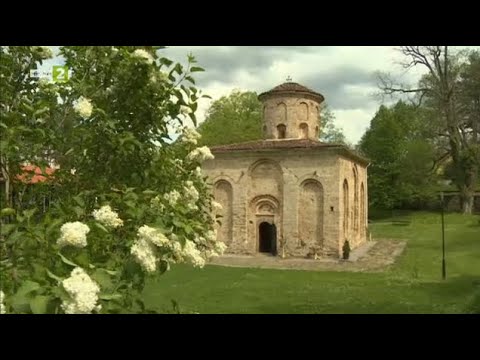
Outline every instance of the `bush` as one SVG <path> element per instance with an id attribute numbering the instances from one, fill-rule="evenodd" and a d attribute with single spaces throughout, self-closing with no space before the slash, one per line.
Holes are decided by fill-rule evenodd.
<path id="1" fill-rule="evenodd" d="M 349 259 L 349 255 L 351 250 L 348 239 L 347 241 L 346 239 L 342 248 L 343 252 L 343 258 L 344 260 L 348 260 Z"/>

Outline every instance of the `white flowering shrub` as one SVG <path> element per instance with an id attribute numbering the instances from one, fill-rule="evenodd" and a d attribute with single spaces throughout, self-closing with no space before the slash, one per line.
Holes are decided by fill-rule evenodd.
<path id="1" fill-rule="evenodd" d="M 5 296 L 2 290 L 0 290 L 0 314 L 5 314 L 6 312 L 6 308 L 4 304 L 4 298 Z"/>
<path id="2" fill-rule="evenodd" d="M 80 248 L 87 246 L 87 235 L 90 231 L 90 228 L 86 225 L 78 221 L 66 223 L 60 227 L 60 231 L 61 235 L 57 241 L 58 247 L 68 246 L 68 245 Z"/>
<path id="3" fill-rule="evenodd" d="M 97 221 L 106 226 L 111 228 L 115 228 L 123 226 L 123 220 L 119 218 L 118 214 L 116 212 L 112 211 L 111 207 L 108 205 L 106 205 L 97 210 L 94 210 L 92 215 Z"/>
<path id="4" fill-rule="evenodd" d="M 193 74 L 201 70 L 190 55 L 187 67 L 161 56 L 161 47 L 87 47 L 73 46 L 60 48 L 60 52 L 72 74 L 67 83 L 40 82 L 29 77 L 30 72 L 51 54 L 46 49 L 25 46 L 21 47 L 1 47 L 0 87 L 2 91 L 0 127 L 2 142 L 1 165 L 2 177 L 7 179 L 6 196 L 2 197 L 0 248 L 1 313 L 56 313 L 77 314 L 112 313 L 149 313 L 142 300 L 143 287 L 148 276 L 158 276 L 172 268 L 173 264 L 186 263 L 199 268 L 224 251 L 226 246 L 216 241 L 214 209 L 219 207 L 212 202 L 211 190 L 199 168 L 203 160 L 214 157 L 207 147 L 197 148 L 199 134 L 188 127 L 186 121 L 196 122 L 195 113 L 200 93 L 194 86 Z M 26 163 L 39 167 L 34 180 L 24 180 Z M 181 136 L 172 143 L 168 129 L 180 129 Z"/>

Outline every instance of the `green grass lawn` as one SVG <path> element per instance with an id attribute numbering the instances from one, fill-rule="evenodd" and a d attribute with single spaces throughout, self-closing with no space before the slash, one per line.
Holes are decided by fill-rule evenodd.
<path id="1" fill-rule="evenodd" d="M 215 313 L 447 313 L 480 313 L 480 233 L 479 216 L 465 216 L 458 214 L 445 215 L 446 229 L 447 281 L 441 280 L 441 236 L 440 215 L 431 213 L 413 213 L 409 215 L 409 225 L 400 225 L 384 220 L 380 223 L 370 225 L 373 239 L 394 238 L 408 240 L 407 248 L 395 265 L 383 273 L 313 272 L 304 271 L 231 268 L 207 265 L 204 269 L 195 269 L 186 265 L 177 265 L 162 276 L 148 282 L 144 291 L 146 305 L 163 312 L 172 312 L 171 299 L 177 301 L 182 312 Z"/>

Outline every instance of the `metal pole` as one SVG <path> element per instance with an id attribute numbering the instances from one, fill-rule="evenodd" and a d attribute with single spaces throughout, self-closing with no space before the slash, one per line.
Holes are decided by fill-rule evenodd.
<path id="1" fill-rule="evenodd" d="M 444 220 L 444 196 L 442 191 L 441 196 L 441 212 L 442 232 L 442 279 L 445 280 L 446 278 L 446 270 L 445 251 L 445 239 Z"/>

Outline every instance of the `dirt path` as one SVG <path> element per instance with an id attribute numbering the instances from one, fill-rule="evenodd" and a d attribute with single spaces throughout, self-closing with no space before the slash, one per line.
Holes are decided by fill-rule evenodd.
<path id="1" fill-rule="evenodd" d="M 369 242 L 353 251 L 348 261 L 332 259 L 321 259 L 317 260 L 298 258 L 291 258 L 285 259 L 261 254 L 253 256 L 231 255 L 226 255 L 212 260 L 210 264 L 213 265 L 256 268 L 284 269 L 310 270 L 313 271 L 338 271 L 361 272 L 373 272 L 384 271 L 388 266 L 393 264 L 398 256 L 402 253 L 407 242 L 403 240 L 383 239 L 375 242 Z"/>

